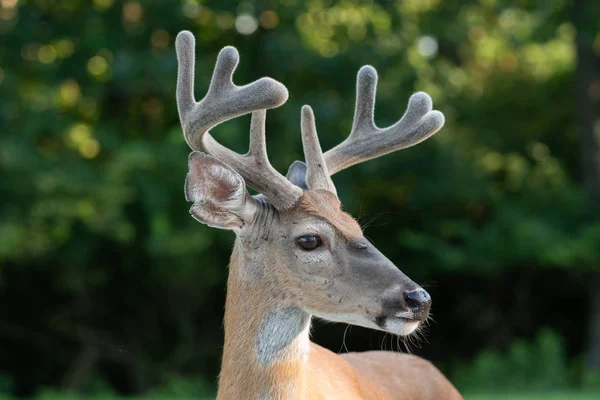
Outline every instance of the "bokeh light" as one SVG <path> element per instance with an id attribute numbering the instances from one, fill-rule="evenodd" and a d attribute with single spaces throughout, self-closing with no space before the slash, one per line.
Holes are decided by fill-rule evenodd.
<path id="1" fill-rule="evenodd" d="M 235 25 L 236 29 L 240 34 L 245 35 L 249 35 L 255 32 L 258 27 L 258 22 L 254 16 L 249 14 L 244 13 L 239 15 L 238 15 L 235 21 Z"/>

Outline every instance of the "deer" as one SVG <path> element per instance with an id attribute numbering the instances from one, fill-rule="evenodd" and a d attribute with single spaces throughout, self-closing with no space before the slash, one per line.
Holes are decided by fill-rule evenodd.
<path id="1" fill-rule="evenodd" d="M 233 75 L 239 61 L 238 51 L 229 45 L 219 52 L 207 93 L 199 103 L 194 96 L 195 38 L 190 31 L 181 31 L 175 41 L 178 66 L 176 96 L 178 112 L 185 140 L 191 149 L 185 186 L 185 199 L 192 204 L 189 214 L 198 221 L 211 227 L 233 231 L 236 237 L 229 265 L 224 318 L 224 342 L 217 394 L 217 400 L 242 399 L 272 400 L 319 399 L 463 399 L 458 391 L 434 365 L 419 357 L 392 351 L 371 351 L 339 355 L 309 341 L 312 317 L 380 330 L 399 336 L 411 335 L 429 318 L 431 295 L 405 275 L 366 238 L 356 220 L 343 211 L 331 176 L 348 167 L 419 143 L 436 133 L 444 124 L 444 114 L 433 109 L 430 96 L 422 92 L 412 94 L 401 120 L 382 130 L 374 124 L 374 105 L 378 72 L 371 66 L 364 66 L 358 71 L 354 120 L 350 135 L 342 142 L 323 154 L 318 138 L 313 110 L 307 104 L 301 108 L 301 134 L 305 160 L 293 162 L 285 176 L 274 169 L 267 156 L 265 123 L 267 110 L 282 106 L 288 99 L 287 87 L 272 78 L 264 77 L 244 86 L 234 85 Z M 220 144 L 208 131 L 222 122 L 251 113 L 249 151 L 242 155 Z M 247 187 L 254 189 L 259 194 L 251 195 Z"/>

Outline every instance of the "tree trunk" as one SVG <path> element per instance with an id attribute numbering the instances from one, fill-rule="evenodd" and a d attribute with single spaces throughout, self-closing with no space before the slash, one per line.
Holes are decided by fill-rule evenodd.
<path id="1" fill-rule="evenodd" d="M 594 42 L 596 38 L 596 31 L 600 8 L 595 0 L 575 0 L 573 18 L 577 33 L 576 39 L 577 53 L 577 65 L 575 79 L 575 99 L 579 132 L 580 164 L 582 183 L 591 200 L 592 206 L 595 210 L 600 210 L 600 115 L 598 108 L 598 86 L 600 82 L 597 74 L 599 57 L 594 53 Z M 587 353 L 585 358 L 587 367 L 591 372 L 600 374 L 600 265 L 598 265 L 590 280 L 589 291 L 590 310 Z"/>

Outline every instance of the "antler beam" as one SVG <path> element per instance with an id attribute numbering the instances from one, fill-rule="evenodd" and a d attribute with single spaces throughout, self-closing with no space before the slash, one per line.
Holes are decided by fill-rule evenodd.
<path id="1" fill-rule="evenodd" d="M 195 38 L 190 32 L 184 31 L 177 36 L 176 43 L 178 63 L 177 102 L 180 119 L 186 141 L 193 150 L 202 151 L 224 162 L 234 169 L 243 177 L 247 184 L 266 196 L 277 209 L 290 209 L 302 195 L 302 189 L 289 181 L 272 167 L 266 154 L 265 131 L 266 110 L 279 106 L 287 101 L 288 93 L 284 85 L 270 78 L 263 78 L 243 86 L 235 86 L 232 77 L 239 61 L 239 54 L 234 47 L 225 47 L 219 54 L 207 94 L 199 103 L 194 99 Z M 352 129 L 349 136 L 341 143 L 323 154 L 318 140 L 312 108 L 305 106 L 302 110 L 302 135 L 306 161 L 306 175 L 303 187 L 328 190 L 335 194 L 336 190 L 330 176 L 348 167 L 388 153 L 415 145 L 436 133 L 444 124 L 443 113 L 432 109 L 432 99 L 424 92 L 415 93 L 410 97 L 406 111 L 399 121 L 384 129 L 378 128 L 374 121 L 374 110 L 377 80 L 377 73 L 372 66 L 364 66 L 358 71 L 355 113 Z M 249 153 L 242 155 L 234 152 L 218 143 L 208 132 L 211 128 L 225 121 L 252 112 Z M 303 166 L 298 162 L 289 170 L 297 183 L 302 184 Z"/>
<path id="2" fill-rule="evenodd" d="M 437 132 L 444 124 L 444 117 L 442 113 L 436 110 L 432 110 L 432 102 L 430 96 L 422 91 L 412 95 L 409 100 L 407 110 L 399 121 L 384 129 L 378 128 L 374 122 L 374 111 L 376 88 L 378 78 L 376 70 L 370 66 L 364 66 L 359 70 L 357 78 L 357 94 L 353 126 L 349 137 L 341 143 L 328 151 L 324 155 L 330 176 L 351 166 L 389 153 L 415 145 L 425 140 Z"/>
<path id="3" fill-rule="evenodd" d="M 194 36 L 189 31 L 183 31 L 176 37 L 176 47 L 178 63 L 177 102 L 180 119 L 186 141 L 193 150 L 202 151 L 226 163 L 240 174 L 249 186 L 268 197 L 272 204 L 279 209 L 287 209 L 293 206 L 302 194 L 302 190 L 289 182 L 272 167 L 267 157 L 265 138 L 265 121 L 267 109 L 280 106 L 287 101 L 288 93 L 284 85 L 270 78 L 263 78 L 244 86 L 236 86 L 233 82 L 232 77 L 239 61 L 239 55 L 236 49 L 229 46 L 224 48 L 219 54 L 207 94 L 200 102 L 196 102 L 194 96 L 195 44 Z M 241 155 L 219 144 L 207 131 L 213 127 L 225 121 L 252 112 L 250 147 L 248 154 Z"/>

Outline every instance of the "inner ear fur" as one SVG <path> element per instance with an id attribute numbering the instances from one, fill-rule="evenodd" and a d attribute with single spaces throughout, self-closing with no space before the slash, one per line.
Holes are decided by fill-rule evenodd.
<path id="1" fill-rule="evenodd" d="M 236 172 L 226 164 L 206 154 L 199 152 L 192 152 L 189 157 L 188 162 L 189 171 L 186 178 L 185 189 L 186 200 L 194 203 L 190 210 L 190 214 L 197 220 L 209 226 L 224 229 L 241 230 L 252 221 L 256 209 L 254 200 L 247 190 L 244 179 Z"/>

